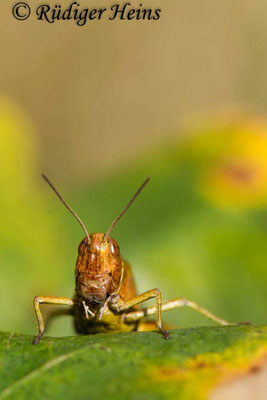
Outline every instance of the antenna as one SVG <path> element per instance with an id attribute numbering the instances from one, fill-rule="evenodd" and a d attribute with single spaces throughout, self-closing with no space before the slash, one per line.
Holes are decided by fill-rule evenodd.
<path id="1" fill-rule="evenodd" d="M 79 217 L 73 210 L 65 201 L 54 186 L 47 177 L 43 174 L 41 174 L 41 175 L 51 188 L 56 194 L 61 201 L 66 207 L 73 215 L 79 223 L 84 231 L 88 240 L 88 243 L 90 243 L 90 240 L 89 235 L 86 228 L 84 224 Z"/>
<path id="2" fill-rule="evenodd" d="M 105 241 L 109 235 L 115 225 L 119 220 L 125 213 L 129 208 L 133 202 L 143 189 L 149 181 L 150 179 L 150 177 L 148 177 L 139 188 L 135 194 L 133 196 L 129 202 L 119 215 L 116 217 L 110 226 L 105 235 L 103 241 Z"/>

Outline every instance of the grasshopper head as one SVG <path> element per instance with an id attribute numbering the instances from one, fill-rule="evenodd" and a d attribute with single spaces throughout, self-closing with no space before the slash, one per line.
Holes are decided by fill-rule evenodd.
<path id="1" fill-rule="evenodd" d="M 119 289 L 122 276 L 122 259 L 119 247 L 116 241 L 110 237 L 112 229 L 129 208 L 133 202 L 148 182 L 150 178 L 146 179 L 133 196 L 126 206 L 121 212 L 113 221 L 106 233 L 95 233 L 89 234 L 84 224 L 80 218 L 70 206 L 66 202 L 55 187 L 46 176 L 42 174 L 42 176 L 64 205 L 72 214 L 81 226 L 86 236 L 79 245 L 75 272 L 76 280 L 76 292 L 87 302 L 103 304 L 109 296 Z"/>
<path id="2" fill-rule="evenodd" d="M 90 303 L 104 303 L 107 298 L 119 287 L 122 270 L 122 259 L 119 247 L 116 241 L 110 237 L 104 239 L 105 233 L 93 233 L 89 235 L 89 243 L 87 237 L 82 240 L 78 249 L 78 256 L 76 266 L 76 286 L 78 291 L 84 300 Z"/>

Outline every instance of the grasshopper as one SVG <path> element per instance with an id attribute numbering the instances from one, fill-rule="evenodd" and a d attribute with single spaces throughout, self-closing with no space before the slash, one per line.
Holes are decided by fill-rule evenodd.
<path id="1" fill-rule="evenodd" d="M 166 340 L 171 336 L 164 328 L 162 322 L 162 312 L 185 306 L 190 307 L 210 319 L 222 325 L 229 325 L 228 323 L 192 301 L 182 298 L 177 298 L 163 303 L 161 292 L 158 288 L 152 289 L 137 296 L 131 266 L 121 255 L 119 245 L 110 235 L 113 228 L 118 221 L 125 213 L 148 182 L 150 178 L 146 179 L 123 210 L 112 223 L 106 233 L 93 233 L 89 234 L 83 222 L 79 217 L 65 201 L 54 186 L 44 174 L 42 176 L 68 210 L 72 213 L 81 226 L 86 236 L 79 245 L 75 273 L 75 294 L 73 298 L 46 296 L 35 296 L 34 301 L 34 308 L 38 325 L 39 333 L 35 338 L 33 343 L 38 345 L 45 332 L 44 320 L 40 308 L 40 304 L 49 304 L 70 306 L 74 315 L 74 323 L 77 332 L 81 334 L 91 334 L 107 332 L 124 332 L 146 330 L 145 324 L 152 326 L 145 322 L 142 326 L 143 317 L 156 315 L 156 327 Z M 140 304 L 154 298 L 156 299 L 156 305 L 145 308 L 140 308 Z"/>

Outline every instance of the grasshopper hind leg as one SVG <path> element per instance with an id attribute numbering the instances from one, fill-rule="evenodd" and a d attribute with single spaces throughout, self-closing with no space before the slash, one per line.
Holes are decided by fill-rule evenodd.
<path id="1" fill-rule="evenodd" d="M 221 325 L 231 325 L 228 322 L 216 316 L 206 309 L 200 306 L 196 303 L 190 300 L 182 298 L 177 298 L 163 303 L 161 309 L 162 312 L 182 307 L 187 307 L 191 308 L 205 316 L 215 322 Z M 140 320 L 145 317 L 151 315 L 157 314 L 158 310 L 157 311 L 157 306 L 152 306 L 144 309 L 127 313 L 124 318 L 126 323 L 129 323 Z M 168 332 L 163 329 L 159 329 L 163 335 L 165 339 L 170 338 Z M 146 323 L 140 322 L 140 330 L 150 330 L 148 329 L 144 329 Z M 153 329 L 153 325 L 149 323 L 152 331 Z M 153 324 L 156 326 L 156 323 Z M 149 327 L 149 325 L 146 326 Z"/>

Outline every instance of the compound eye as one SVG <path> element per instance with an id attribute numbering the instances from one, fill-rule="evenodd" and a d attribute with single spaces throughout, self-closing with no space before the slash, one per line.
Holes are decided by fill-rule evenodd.
<path id="1" fill-rule="evenodd" d="M 87 240 L 85 239 L 83 239 L 79 245 L 78 249 L 78 253 L 80 254 L 83 253 L 83 252 L 87 245 Z"/>
<path id="2" fill-rule="evenodd" d="M 113 257 L 118 257 L 120 254 L 120 249 L 118 245 L 114 240 L 110 238 L 109 243 L 110 252 Z"/>

